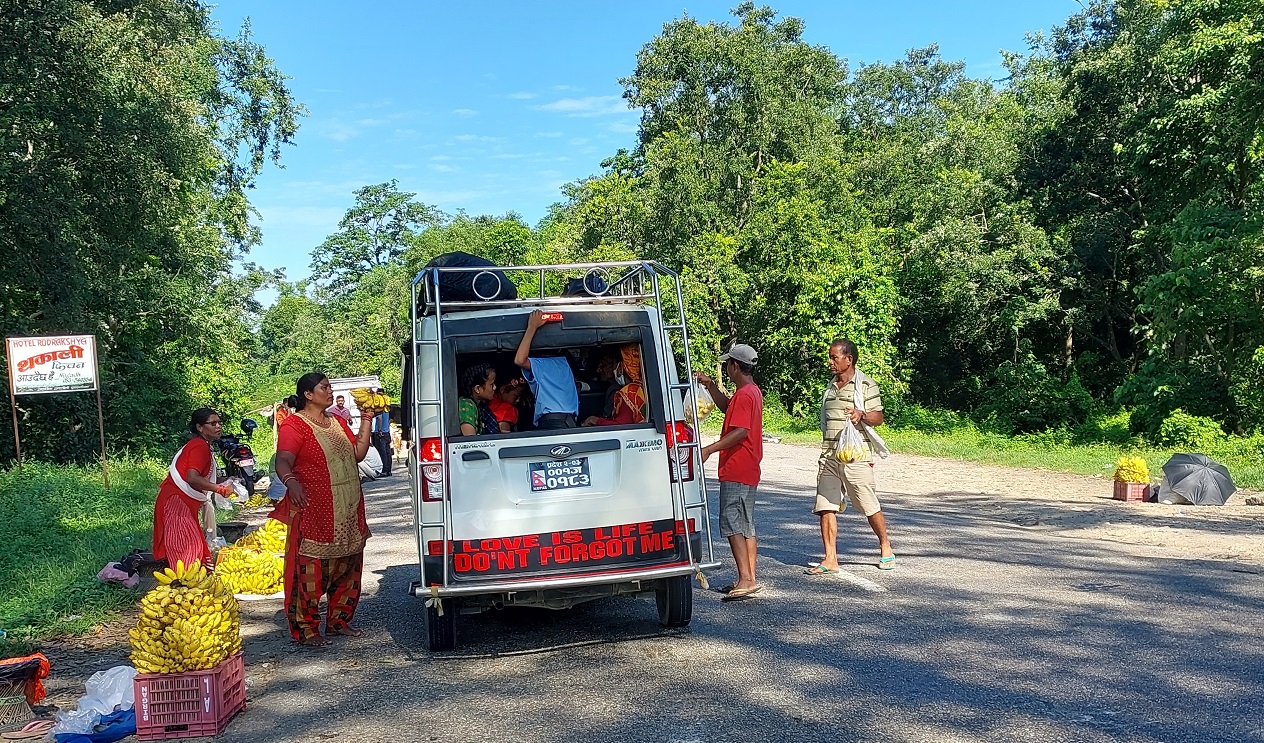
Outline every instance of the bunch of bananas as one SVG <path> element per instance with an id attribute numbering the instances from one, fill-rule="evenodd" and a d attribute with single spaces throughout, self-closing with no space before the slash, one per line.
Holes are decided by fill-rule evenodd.
<path id="1" fill-rule="evenodd" d="M 1113 479 L 1120 482 L 1147 484 L 1151 481 L 1147 461 L 1141 457 L 1125 457 L 1120 457 L 1117 461 Z"/>
<path id="2" fill-rule="evenodd" d="M 246 501 L 244 505 L 248 508 L 257 508 L 271 505 L 271 501 L 264 493 L 254 493 Z"/>
<path id="3" fill-rule="evenodd" d="M 268 519 L 260 528 L 242 537 L 236 541 L 234 546 L 243 548 L 252 549 L 271 554 L 284 553 L 288 532 L 287 525 L 275 519 Z"/>
<path id="4" fill-rule="evenodd" d="M 838 437 L 835 446 L 835 456 L 838 461 L 849 464 L 866 459 L 867 453 L 866 443 L 855 427 L 845 422 L 845 427 Z"/>
<path id="5" fill-rule="evenodd" d="M 154 574 L 159 584 L 142 599 L 138 625 L 129 631 L 132 663 L 139 673 L 174 673 L 213 668 L 227 658 L 242 650 L 238 602 L 216 576 L 199 563 L 186 567 L 181 560 L 174 569 L 170 567 Z"/>
<path id="6" fill-rule="evenodd" d="M 350 389 L 350 393 L 360 411 L 382 411 L 389 410 L 391 404 L 390 399 L 387 395 L 373 392 L 366 387 Z"/>
<path id="7" fill-rule="evenodd" d="M 861 460 L 865 458 L 865 449 L 863 445 L 858 446 L 852 443 L 848 443 L 836 450 L 836 457 L 840 462 L 847 463 L 853 463 Z"/>
<path id="8" fill-rule="evenodd" d="M 271 595 L 283 590 L 284 570 L 284 560 L 271 552 L 263 551 L 259 549 L 234 545 L 221 550 L 217 555 L 216 574 L 227 589 L 235 594 Z"/>

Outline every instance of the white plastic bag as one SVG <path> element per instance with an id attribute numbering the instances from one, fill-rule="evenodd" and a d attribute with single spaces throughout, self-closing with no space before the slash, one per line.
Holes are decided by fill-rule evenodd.
<path id="1" fill-rule="evenodd" d="M 117 666 L 105 671 L 97 672 L 86 683 L 86 694 L 78 699 L 76 710 L 60 711 L 56 714 L 56 723 L 49 735 L 70 734 L 90 734 L 103 716 L 121 710 L 131 709 L 134 705 L 134 692 L 133 679 L 137 672 L 132 666 Z"/>
<path id="2" fill-rule="evenodd" d="M 706 419 L 716 406 L 706 387 L 695 378 L 692 382 L 691 387 L 684 400 L 686 419 L 695 429 L 701 421 Z M 696 399 L 698 418 L 694 421 L 694 403 Z"/>
<path id="3" fill-rule="evenodd" d="M 102 715 L 119 710 L 131 709 L 134 703 L 134 690 L 133 679 L 137 674 L 136 669 L 130 666 L 122 665 L 94 674 L 86 683 L 86 697 L 93 697 L 102 702 Z"/>
<path id="4" fill-rule="evenodd" d="M 865 459 L 867 452 L 864 439 L 849 419 L 846 419 L 837 437 L 835 444 L 835 456 L 838 461 L 848 464 Z"/>

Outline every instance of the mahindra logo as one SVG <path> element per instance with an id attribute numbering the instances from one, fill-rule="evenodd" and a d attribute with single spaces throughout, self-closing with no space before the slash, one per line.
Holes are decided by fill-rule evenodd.
<path id="1" fill-rule="evenodd" d="M 553 457 L 559 459 L 567 457 L 572 453 L 572 448 L 566 445 L 559 445 L 550 450 L 550 455 Z"/>

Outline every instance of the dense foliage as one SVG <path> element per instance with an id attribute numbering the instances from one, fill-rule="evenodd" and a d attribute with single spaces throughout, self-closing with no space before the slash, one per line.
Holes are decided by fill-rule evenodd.
<path id="1" fill-rule="evenodd" d="M 363 189 L 342 227 L 312 264 L 323 288 L 292 291 L 269 316 L 295 317 L 285 327 L 325 330 L 288 335 L 273 368 L 292 376 L 313 363 L 350 374 L 384 368 L 407 325 L 401 288 L 424 260 L 444 250 L 463 249 L 503 262 L 629 257 L 655 258 L 683 271 L 689 281 L 695 356 L 707 364 L 734 339 L 762 350 L 761 382 L 793 413 L 810 414 L 825 376 L 826 341 L 850 336 L 861 347 L 861 366 L 884 383 L 889 401 L 966 411 L 1000 432 L 1022 433 L 1085 425 L 1093 410 L 1126 405 L 1135 431 L 1159 442 L 1206 435 L 1206 424 L 1243 434 L 1264 428 L 1264 316 L 1264 237 L 1260 161 L 1264 153 L 1264 10 L 1253 0 L 1098 0 L 1047 36 L 1033 36 L 1027 53 L 1007 56 L 1008 78 L 999 82 L 974 79 L 931 46 L 894 63 L 850 67 L 829 50 L 803 41 L 804 22 L 744 2 L 730 24 L 674 20 L 644 46 L 623 85 L 628 104 L 642 112 L 638 146 L 606 159 L 601 174 L 574 185 L 534 230 L 515 218 L 448 218 L 400 196 L 389 183 Z"/>
<path id="2" fill-rule="evenodd" d="M 338 230 L 313 251 L 310 279 L 279 283 L 280 299 L 265 312 L 252 302 L 255 289 L 280 278 L 252 267 L 229 272 L 255 238 L 244 193 L 253 175 L 293 136 L 299 111 L 278 72 L 250 37 L 222 38 L 195 0 L 0 0 L 0 237 L 7 252 L 0 315 L 4 333 L 95 332 L 101 343 L 110 434 L 124 446 L 166 434 L 195 398 L 235 410 L 280 399 L 296 376 L 317 367 L 335 375 L 376 373 L 397 388 L 399 347 L 407 338 L 409 281 L 430 257 L 456 249 L 507 264 L 643 257 L 663 261 L 685 275 L 695 359 L 707 366 L 735 339 L 761 349 L 761 383 L 790 413 L 811 416 L 824 380 L 827 340 L 842 335 L 858 342 L 861 367 L 883 384 L 889 406 L 962 411 L 993 432 L 1079 431 L 1122 405 L 1134 433 L 1167 443 L 1264 430 L 1264 230 L 1260 162 L 1264 152 L 1264 11 L 1256 0 L 1094 0 L 1048 35 L 1032 36 L 1027 52 L 1008 55 L 1005 80 L 978 80 L 930 46 L 895 62 L 851 66 L 831 50 L 805 42 L 805 22 L 746 1 L 727 24 L 674 19 L 644 45 L 623 85 L 627 103 L 642 114 L 637 146 L 611 154 L 595 176 L 570 185 L 538 226 L 516 216 L 446 215 L 390 182 L 361 187 Z M 21 401 L 29 444 L 50 458 L 84 458 L 93 435 L 88 395 Z"/>
<path id="3" fill-rule="evenodd" d="M 0 333 L 5 335 L 96 334 L 108 433 L 115 448 L 161 446 L 183 427 L 193 405 L 210 403 L 240 413 L 254 340 L 249 318 L 261 312 L 253 293 L 269 276 L 249 265 L 234 274 L 232 268 L 257 238 L 245 192 L 259 171 L 293 137 L 300 112 L 276 69 L 245 28 L 236 39 L 220 36 L 209 20 L 209 8 L 194 0 L 0 0 L 0 295 Z M 24 449 L 33 458 L 81 461 L 93 457 L 97 440 L 94 396 L 84 393 L 21 398 L 19 402 Z M 7 460 L 13 450 L 12 428 L 0 426 L 0 448 Z"/>

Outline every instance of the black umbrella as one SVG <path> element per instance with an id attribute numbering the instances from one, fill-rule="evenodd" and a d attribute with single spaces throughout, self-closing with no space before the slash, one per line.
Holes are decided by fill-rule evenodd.
<path id="1" fill-rule="evenodd" d="M 1226 467 L 1202 454 L 1188 453 L 1180 453 L 1172 456 L 1162 467 L 1169 488 L 1195 505 L 1223 505 L 1237 489 Z"/>

